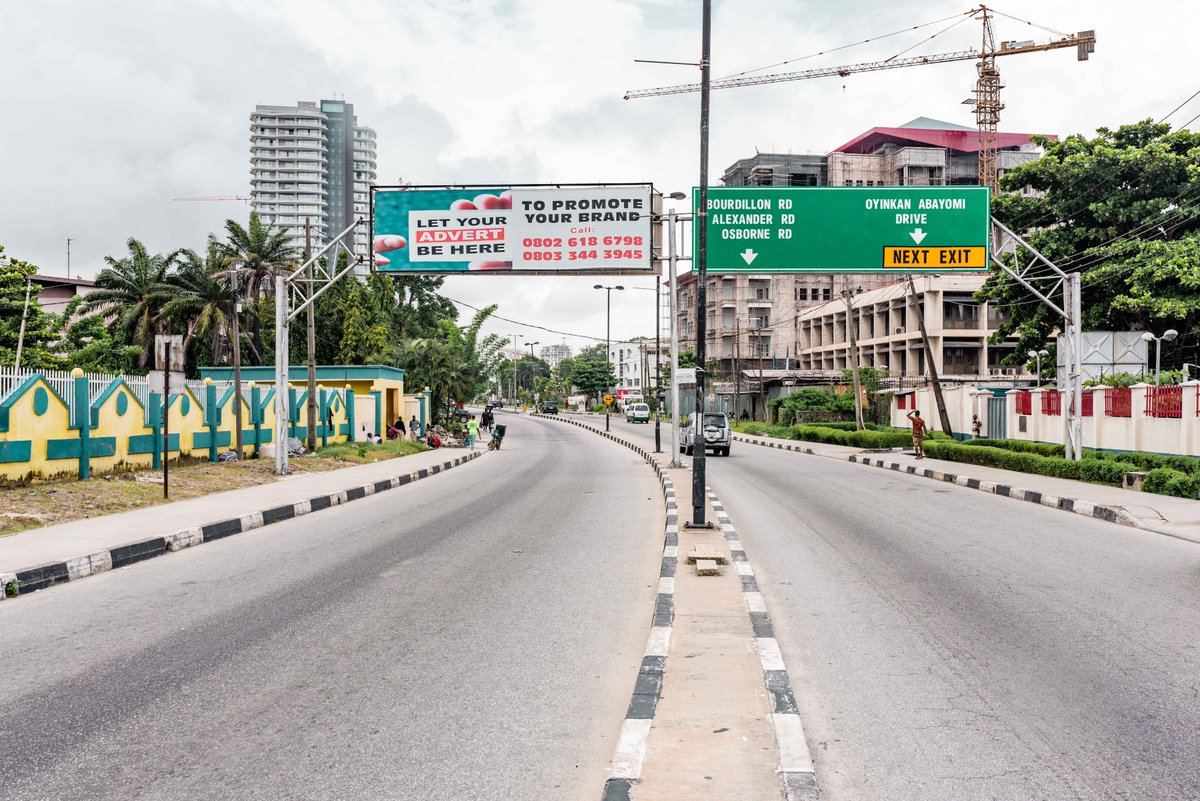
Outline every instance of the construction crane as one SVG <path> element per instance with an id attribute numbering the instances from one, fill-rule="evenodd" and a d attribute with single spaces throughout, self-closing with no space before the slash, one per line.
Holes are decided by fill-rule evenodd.
<path id="1" fill-rule="evenodd" d="M 982 5 L 966 13 L 982 21 L 982 49 L 885 60 L 792 72 L 730 78 L 710 82 L 710 89 L 736 88 L 879 71 L 915 66 L 977 60 L 978 77 L 973 97 L 963 102 L 974 106 L 979 135 L 979 183 L 995 191 L 997 187 L 997 126 L 1003 105 L 1000 100 L 1001 80 L 995 61 L 998 57 L 1038 52 L 1076 46 L 1078 61 L 1085 61 L 1095 49 L 1095 30 L 1086 30 L 1047 42 L 1019 41 L 1003 41 L 996 47 L 992 23 L 994 11 Z M 648 97 L 699 92 L 701 87 L 697 83 L 629 91 L 625 96 L 626 100 Z"/>
<path id="2" fill-rule="evenodd" d="M 195 196 L 179 197 L 173 198 L 173 201 L 235 201 L 250 202 L 251 196 L 231 195 L 217 195 L 215 196 Z"/>

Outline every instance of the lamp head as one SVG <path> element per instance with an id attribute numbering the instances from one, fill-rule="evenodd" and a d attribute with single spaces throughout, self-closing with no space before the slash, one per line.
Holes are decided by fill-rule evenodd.
<path id="1" fill-rule="evenodd" d="M 1169 329 L 1162 334 L 1162 339 L 1169 342 L 1172 341 L 1178 337 L 1178 332 L 1174 329 Z"/>
<path id="2" fill-rule="evenodd" d="M 617 286 L 612 287 L 617 290 L 624 290 L 624 287 L 620 285 L 615 285 Z"/>
<path id="3" fill-rule="evenodd" d="M 597 289 L 604 289 L 605 287 L 603 285 L 597 284 L 592 288 Z"/>
<path id="4" fill-rule="evenodd" d="M 1048 357 L 1049 355 L 1048 351 L 1044 349 L 1038 351 L 1038 355 L 1042 357 Z"/>
<path id="5" fill-rule="evenodd" d="M 1035 359 L 1039 356 L 1038 355 L 1037 351 L 1033 350 L 1029 350 L 1027 355 L 1031 359 Z"/>
<path id="6" fill-rule="evenodd" d="M 1156 338 L 1151 332 L 1147 331 L 1142 334 L 1141 339 L 1147 342 L 1155 341 Z"/>
<path id="7" fill-rule="evenodd" d="M 676 200 L 685 200 L 687 196 L 684 192 L 678 191 L 677 192 L 673 192 L 666 196 L 669 198 Z"/>

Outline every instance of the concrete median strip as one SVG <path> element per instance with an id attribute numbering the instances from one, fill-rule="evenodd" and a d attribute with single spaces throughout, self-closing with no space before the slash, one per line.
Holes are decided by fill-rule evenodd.
<path id="1" fill-rule="evenodd" d="M 1121 508 L 1068 497 L 1064 497 L 1009 485 L 916 466 L 859 454 L 849 454 L 844 460 L 854 463 L 881 468 L 948 483 L 997 495 L 1026 501 L 1047 507 L 1106 521 L 1149 530 L 1158 530 L 1147 526 L 1134 515 Z M 735 440 L 765 447 L 792 451 L 812 455 L 827 456 L 812 449 L 785 442 L 764 441 L 760 438 L 734 434 Z"/>
<path id="2" fill-rule="evenodd" d="M 86 555 L 30 567 L 0 572 L 0 599 L 17 596 L 122 567 L 152 558 L 353 501 L 438 474 L 483 455 L 481 450 L 426 468 L 328 494 L 310 498 L 241 516 L 215 521 L 198 526 L 124 544 Z"/>
<path id="3" fill-rule="evenodd" d="M 643 779 L 648 745 L 663 684 L 674 619 L 674 596 L 679 555 L 679 518 L 675 492 L 668 472 L 648 449 L 575 419 L 547 418 L 575 425 L 624 445 L 643 457 L 657 471 L 667 502 L 667 520 L 658 599 L 648 644 L 629 709 L 612 760 L 611 776 L 604 788 L 602 801 L 628 801 L 635 786 Z M 820 797 L 811 758 L 784 661 L 751 566 L 733 524 L 719 499 L 709 490 L 708 499 L 719 521 L 719 530 L 724 536 L 743 596 L 762 675 L 761 691 L 770 700 L 768 718 L 779 758 L 772 794 L 780 792 L 787 801 L 818 801 Z M 660 763 L 682 750 L 691 753 L 681 742 L 662 743 L 654 749 Z M 701 724 L 714 699 L 700 698 L 695 712 Z M 693 774 L 715 770 L 707 764 L 675 766 Z M 769 776 L 771 763 L 760 762 L 755 770 Z M 693 720 L 688 736 L 697 736 L 696 726 Z M 712 551 L 712 545 L 699 546 L 701 551 Z M 700 632 L 699 643 L 710 632 Z M 657 799 L 651 787 L 642 787 Z M 764 729 L 760 737 L 770 738 Z M 680 636 L 686 638 L 686 626 Z M 659 769 L 660 786 L 663 771 Z"/>

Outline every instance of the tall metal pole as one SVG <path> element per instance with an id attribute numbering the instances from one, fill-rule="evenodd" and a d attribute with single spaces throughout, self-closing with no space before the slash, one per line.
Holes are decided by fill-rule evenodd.
<path id="1" fill-rule="evenodd" d="M 164 499 L 169 499 L 169 414 L 170 392 L 170 369 L 171 365 L 170 352 L 170 341 L 164 343 L 163 398 L 162 402 L 163 424 L 162 460 L 163 470 L 163 485 Z"/>
<path id="2" fill-rule="evenodd" d="M 244 454 L 241 374 L 240 345 L 240 318 L 241 308 L 240 285 L 240 272 L 235 266 L 233 270 L 233 295 L 232 336 L 232 358 L 235 390 L 234 405 L 235 434 L 234 441 L 237 458 L 242 459 Z"/>
<path id="3" fill-rule="evenodd" d="M 679 370 L 679 344 L 677 326 L 677 308 L 676 237 L 677 215 L 673 208 L 668 214 L 668 243 L 669 297 L 670 360 L 671 368 L 671 467 L 679 467 L 679 436 L 678 423 L 680 415 Z"/>
<path id="4" fill-rule="evenodd" d="M 703 0 L 702 21 L 702 35 L 700 125 L 700 152 L 698 206 L 695 210 L 695 223 L 698 227 L 697 232 L 696 273 L 698 283 L 696 325 L 697 334 L 696 409 L 692 424 L 695 443 L 700 446 L 693 449 L 691 498 L 693 510 L 691 527 L 710 528 L 705 518 L 706 460 L 703 439 L 703 406 L 705 387 L 706 342 L 706 285 L 708 170 L 711 34 L 711 0 Z"/>
<path id="5" fill-rule="evenodd" d="M 605 394 L 611 396 L 612 388 L 609 378 L 611 373 L 611 288 L 606 287 L 606 381 L 608 387 Z M 610 418 L 611 404 L 606 402 L 605 405 L 605 431 L 610 431 Z"/>
<path id="6" fill-rule="evenodd" d="M 276 374 L 275 391 L 276 427 L 274 440 L 275 448 L 275 475 L 285 475 L 290 472 L 288 461 L 288 427 L 289 407 L 287 370 L 288 362 L 287 286 L 285 281 L 277 279 L 275 283 L 276 295 L 275 299 L 276 313 Z"/>
<path id="7" fill-rule="evenodd" d="M 310 452 L 317 448 L 316 421 L 318 416 L 317 407 L 316 371 L 315 358 L 315 303 L 308 305 L 306 312 L 307 360 L 307 405 L 306 447 Z M 305 217 L 305 264 L 311 260 L 311 218 Z M 315 284 L 315 267 L 311 264 L 308 269 L 309 293 L 311 297 Z M 354 439 L 354 432 L 350 432 L 350 438 Z M 381 425 L 382 430 L 386 430 L 386 425 Z M 306 280 L 299 277 L 300 281 Z"/>
<path id="8" fill-rule="evenodd" d="M 1082 391 L 1083 386 L 1082 363 L 1083 340 L 1081 304 L 1082 293 L 1081 272 L 1076 271 L 1069 274 L 1068 283 L 1072 286 L 1070 311 L 1074 321 L 1074 336 L 1072 345 L 1071 382 L 1071 389 L 1073 400 L 1070 417 L 1072 424 L 1075 446 L 1073 459 L 1083 459 L 1083 446 Z"/>
<path id="9" fill-rule="evenodd" d="M 859 370 L 859 356 L 856 339 L 857 331 L 853 302 L 854 289 L 849 286 L 849 279 L 844 292 L 847 308 L 847 328 L 849 352 L 848 365 L 852 372 L 856 429 L 861 431 L 864 427 Z"/>
<path id="10" fill-rule="evenodd" d="M 655 383 L 655 453 L 661 453 L 661 408 L 662 404 L 661 379 L 661 275 L 656 273 L 655 316 L 656 316 Z"/>

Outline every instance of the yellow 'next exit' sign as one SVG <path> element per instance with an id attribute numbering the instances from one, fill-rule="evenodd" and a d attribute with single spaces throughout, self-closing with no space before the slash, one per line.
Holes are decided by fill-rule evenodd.
<path id="1" fill-rule="evenodd" d="M 987 247 L 892 247 L 884 246 L 883 251 L 883 268 L 888 269 L 911 270 L 913 269 L 978 270 L 987 268 Z"/>

